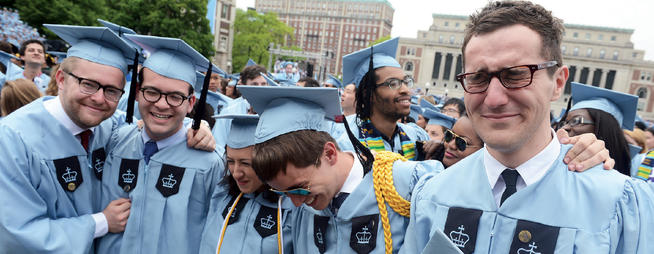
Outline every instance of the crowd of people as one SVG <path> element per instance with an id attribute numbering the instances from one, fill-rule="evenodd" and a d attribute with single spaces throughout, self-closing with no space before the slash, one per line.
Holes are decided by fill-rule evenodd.
<path id="1" fill-rule="evenodd" d="M 0 41 L 5 41 L 10 43 L 16 47 L 19 47 L 22 42 L 33 39 L 38 40 L 42 40 L 42 37 L 35 28 L 33 28 L 21 20 L 18 11 L 3 6 L 0 10 L 0 25 L 2 28 L 0 31 Z"/>
<path id="2" fill-rule="evenodd" d="M 18 56 L 3 53 L 4 76 L 19 72 L 22 78 L 5 80 L 0 95 L 0 205 L 0 253 L 538 253 L 649 253 L 654 246 L 650 238 L 654 233 L 654 130 L 636 116 L 636 96 L 573 82 L 571 102 L 558 120 L 551 115 L 550 103 L 562 95 L 569 73 L 560 53 L 563 23 L 546 9 L 529 1 L 493 1 L 471 15 L 462 49 L 465 71 L 456 77 L 465 91 L 463 99 L 415 94 L 413 77 L 406 75 L 395 57 L 399 39 L 395 38 L 344 56 L 343 79 L 330 76 L 323 82 L 298 75 L 294 62 L 283 62 L 274 74 L 252 60 L 238 73 L 226 74 L 181 39 L 136 34 L 116 24 L 99 27 L 49 24 L 43 25 L 71 45 L 63 61 L 51 69 L 47 85 L 42 87 L 45 46 L 36 39 L 22 42 Z M 148 57 L 139 54 L 147 47 Z"/>

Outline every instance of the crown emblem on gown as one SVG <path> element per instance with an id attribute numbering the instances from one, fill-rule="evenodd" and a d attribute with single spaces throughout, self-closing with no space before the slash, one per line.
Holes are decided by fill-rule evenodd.
<path id="1" fill-rule="evenodd" d="M 121 176 L 124 182 L 125 183 L 129 184 L 133 183 L 133 179 L 134 180 L 136 176 L 131 172 L 131 169 L 129 169 L 125 172 L 127 173 L 122 174 L 122 176 Z"/>
<path id="2" fill-rule="evenodd" d="M 451 240 L 456 246 L 463 249 L 469 240 L 469 235 L 468 235 L 462 232 L 464 232 L 464 225 L 459 225 L 461 226 L 457 229 L 460 231 L 451 231 L 449 235 L 449 236 Z"/>
<path id="3" fill-rule="evenodd" d="M 260 219 L 261 227 L 266 229 L 270 229 L 275 225 L 275 221 L 273 220 L 271 215 L 269 215 L 265 218 L 262 218 Z"/>
<path id="4" fill-rule="evenodd" d="M 173 188 L 174 186 L 177 182 L 174 178 L 174 175 L 172 174 L 171 173 L 168 177 L 162 178 L 162 181 L 163 187 L 169 188 Z"/>
<path id="5" fill-rule="evenodd" d="M 356 233 L 357 243 L 362 244 L 368 244 L 370 241 L 372 235 L 368 230 L 367 226 L 362 227 L 362 231 Z"/>
<path id="6" fill-rule="evenodd" d="M 530 249 L 528 250 L 523 248 L 519 248 L 517 252 L 517 254 L 542 254 L 539 252 L 534 251 L 537 247 L 535 244 L 535 242 L 533 242 L 529 245 Z"/>
<path id="7" fill-rule="evenodd" d="M 103 169 L 104 165 L 104 161 L 100 160 L 101 159 L 96 159 L 96 161 L 94 165 L 94 170 L 95 168 L 96 172 L 101 172 Z"/>
<path id="8" fill-rule="evenodd" d="M 323 244 L 324 243 L 323 240 L 323 235 L 320 229 L 319 228 L 317 234 L 316 232 L 316 237 L 319 244 Z"/>
<path id="9" fill-rule="evenodd" d="M 66 167 L 66 173 L 63 174 L 62 177 L 66 183 L 74 182 L 76 181 L 77 173 L 78 172 L 72 171 L 71 171 L 70 167 Z"/>

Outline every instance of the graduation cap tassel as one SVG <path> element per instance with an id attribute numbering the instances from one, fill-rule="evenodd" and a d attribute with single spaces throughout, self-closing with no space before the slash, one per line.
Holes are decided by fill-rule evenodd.
<path id="1" fill-rule="evenodd" d="M 200 126 L 202 116 L 205 114 L 205 108 L 204 106 L 206 103 L 207 96 L 209 84 L 211 78 L 212 72 L 212 64 L 209 60 L 209 66 L 204 79 L 201 93 L 200 98 L 197 103 L 196 111 L 194 116 L 193 117 L 193 122 L 192 129 L 194 130 L 198 130 Z"/>
<path id="2" fill-rule="evenodd" d="M 136 95 L 136 88 L 138 84 L 138 69 L 139 53 L 140 52 L 136 51 L 133 62 L 132 69 L 132 74 L 129 94 L 128 99 L 127 113 L 125 121 L 130 124 L 133 122 L 134 108 L 134 103 Z"/>
<path id="3" fill-rule="evenodd" d="M 355 137 L 350 128 L 347 120 L 343 115 L 343 123 L 344 123 L 347 135 L 353 146 L 359 159 L 362 163 L 362 166 L 364 170 L 364 174 L 366 174 L 372 170 L 374 159 L 374 157 L 369 149 L 365 146 Z"/>
<path id="4" fill-rule="evenodd" d="M 562 126 L 563 128 L 562 123 L 566 121 L 565 120 L 567 117 L 568 113 L 571 108 L 572 104 L 572 98 L 569 98 L 568 101 L 566 109 L 564 114 L 559 121 L 558 121 L 556 126 L 556 130 L 560 129 Z"/>

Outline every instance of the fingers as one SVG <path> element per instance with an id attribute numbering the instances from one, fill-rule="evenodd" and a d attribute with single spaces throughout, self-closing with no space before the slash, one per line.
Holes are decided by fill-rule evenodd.
<path id="1" fill-rule="evenodd" d="M 200 140 L 195 138 L 196 134 L 198 131 L 191 128 L 189 128 L 189 130 L 187 132 L 187 146 L 190 147 L 195 147 Z"/>
<path id="2" fill-rule="evenodd" d="M 556 133 L 558 139 L 561 144 L 569 144 L 570 140 L 570 138 L 568 134 L 568 132 L 563 129 L 559 129 Z"/>
<path id="3" fill-rule="evenodd" d="M 597 153 L 604 148 L 604 142 L 600 140 L 597 140 L 593 134 L 584 134 L 569 138 L 570 144 L 573 144 L 573 146 L 566 154 L 564 159 L 564 163 L 569 164 L 577 158 L 577 162 L 590 158 L 593 154 Z M 594 144 L 598 142 L 602 143 L 600 149 L 600 144 Z M 577 157 L 581 155 L 583 157 Z"/>
<path id="4" fill-rule="evenodd" d="M 610 170 L 614 168 L 615 166 L 615 160 L 611 158 L 607 159 L 609 160 L 604 161 L 604 166 L 603 166 L 605 170 Z"/>
<path id="5" fill-rule="evenodd" d="M 571 166 L 575 168 L 571 169 L 578 172 L 582 172 L 586 170 L 607 160 L 613 160 L 611 159 L 610 159 L 608 150 L 604 149 L 597 153 L 596 153 L 592 155 L 588 159 L 578 162 L 573 161 L 569 166 L 569 170 Z"/>

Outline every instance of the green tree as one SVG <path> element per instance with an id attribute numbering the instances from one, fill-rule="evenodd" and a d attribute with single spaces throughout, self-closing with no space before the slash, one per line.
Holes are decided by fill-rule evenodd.
<path id="1" fill-rule="evenodd" d="M 81 1 L 59 0 L 30 0 L 28 1 L 20 1 L 13 6 L 19 11 L 20 18 L 25 22 L 31 26 L 38 29 L 39 33 L 46 35 L 49 38 L 56 38 L 55 34 L 43 28 L 42 24 L 50 23 L 57 24 L 86 25 L 97 25 L 96 18 L 106 16 L 107 10 L 105 3 L 106 0 L 91 0 Z"/>
<path id="2" fill-rule="evenodd" d="M 388 36 L 381 37 L 376 40 L 371 42 L 368 46 L 369 47 L 383 42 L 390 39 L 391 37 L 390 35 L 386 35 Z"/>
<path id="3" fill-rule="evenodd" d="M 208 19 L 206 18 L 207 8 L 207 0 L 122 0 L 118 1 L 106 0 L 110 11 L 107 20 L 133 29 L 140 34 L 178 38 L 182 39 L 201 53 L 206 57 L 213 56 L 215 52 L 213 45 L 213 36 L 211 33 Z"/>
<path id="4" fill-rule="evenodd" d="M 277 15 L 273 13 L 260 14 L 253 10 L 244 11 L 237 8 L 235 23 L 234 34 L 234 44 L 232 56 L 233 68 L 234 72 L 238 72 L 244 67 L 247 62 L 248 58 L 251 58 L 259 64 L 266 65 L 268 61 L 269 55 L 268 47 L 271 42 L 278 45 L 283 45 L 287 40 L 290 41 L 294 40 L 293 29 L 277 19 Z"/>

